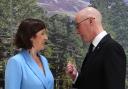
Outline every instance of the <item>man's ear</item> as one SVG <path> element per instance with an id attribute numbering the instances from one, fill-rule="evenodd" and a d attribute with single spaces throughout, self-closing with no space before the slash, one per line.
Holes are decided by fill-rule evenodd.
<path id="1" fill-rule="evenodd" d="M 94 19 L 90 18 L 89 21 L 90 19 L 90 24 L 92 24 L 92 20 Z"/>
<path id="2" fill-rule="evenodd" d="M 90 24 L 92 24 L 92 19 L 90 17 Z"/>
<path id="3" fill-rule="evenodd" d="M 96 18 L 89 18 L 90 22 L 90 24 L 92 24 L 94 19 Z"/>

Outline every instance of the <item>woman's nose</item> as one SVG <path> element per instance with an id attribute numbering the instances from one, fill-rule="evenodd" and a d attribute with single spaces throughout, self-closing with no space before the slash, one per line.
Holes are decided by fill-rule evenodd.
<path id="1" fill-rule="evenodd" d="M 48 35 L 45 35 L 44 39 L 45 37 L 45 40 L 48 40 Z"/>

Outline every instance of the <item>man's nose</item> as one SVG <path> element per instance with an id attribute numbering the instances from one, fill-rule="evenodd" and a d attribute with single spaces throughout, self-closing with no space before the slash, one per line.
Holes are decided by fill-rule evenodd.
<path id="1" fill-rule="evenodd" d="M 74 32 L 73 33 L 73 34 L 78 35 L 81 33 L 77 30 Z"/>

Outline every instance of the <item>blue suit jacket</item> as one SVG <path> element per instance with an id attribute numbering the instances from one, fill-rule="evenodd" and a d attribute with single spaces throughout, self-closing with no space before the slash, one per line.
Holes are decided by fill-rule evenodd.
<path id="1" fill-rule="evenodd" d="M 41 60 L 43 64 L 45 72 L 46 75 L 45 76 L 43 72 L 32 58 L 32 56 L 27 52 L 29 51 L 24 50 L 22 51 L 18 54 L 10 58 L 7 64 L 5 72 L 5 89 L 53 89 L 54 87 L 54 79 L 52 74 L 49 68 L 47 60 L 45 57 L 40 55 Z"/>

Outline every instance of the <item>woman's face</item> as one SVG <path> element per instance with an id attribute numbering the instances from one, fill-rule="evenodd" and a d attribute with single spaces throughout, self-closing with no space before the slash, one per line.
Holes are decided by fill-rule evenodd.
<path id="1" fill-rule="evenodd" d="M 31 38 L 34 49 L 36 49 L 38 51 L 43 50 L 45 48 L 45 44 L 48 39 L 47 32 L 47 30 L 45 29 L 43 29 L 36 33 L 36 36 L 32 37 L 32 40 Z"/>

